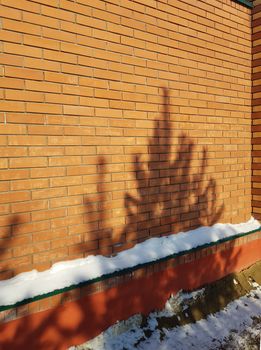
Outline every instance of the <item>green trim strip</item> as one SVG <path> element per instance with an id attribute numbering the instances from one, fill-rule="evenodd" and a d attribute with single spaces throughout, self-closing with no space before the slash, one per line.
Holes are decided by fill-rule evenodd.
<path id="1" fill-rule="evenodd" d="M 250 1 L 246 0 L 234 0 L 234 1 L 243 5 L 247 7 L 247 8 L 251 8 L 251 10 L 254 6 L 253 5 Z"/>
<path id="2" fill-rule="evenodd" d="M 33 302 L 43 299 L 69 291 L 78 288 L 89 285 L 109 279 L 114 277 L 118 277 L 127 274 L 131 273 L 139 269 L 162 262 L 178 257 L 188 254 L 192 253 L 199 250 L 227 242 L 236 239 L 249 235 L 256 232 L 261 231 L 261 227 L 257 228 L 259 229 L 253 230 L 248 232 L 224 238 L 218 241 L 205 244 L 201 246 L 198 246 L 189 250 L 183 251 L 161 258 L 157 260 L 137 265 L 133 267 L 122 269 L 109 274 L 103 275 L 99 277 L 63 288 L 55 290 L 51 292 L 40 295 L 30 298 L 28 298 L 14 304 L 8 305 L 4 305 L 0 306 L 0 312 L 3 311 L 14 308 Z"/>

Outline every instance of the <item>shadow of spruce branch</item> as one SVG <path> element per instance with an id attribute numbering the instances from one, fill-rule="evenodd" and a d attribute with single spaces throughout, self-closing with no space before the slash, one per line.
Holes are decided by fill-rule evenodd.
<path id="1" fill-rule="evenodd" d="M 195 146 L 194 142 L 185 133 L 181 133 L 178 139 L 178 146 L 175 159 L 171 160 L 172 134 L 169 106 L 169 95 L 168 91 L 165 87 L 163 90 L 163 109 L 162 118 L 155 121 L 154 133 L 149 142 L 148 149 L 149 159 L 146 165 L 141 161 L 141 154 L 135 154 L 133 161 L 134 172 L 137 185 L 137 196 L 134 196 L 129 193 L 125 194 L 125 203 L 127 223 L 122 232 L 126 237 L 138 242 L 143 240 L 151 236 L 159 236 L 165 234 L 176 233 L 184 229 L 195 228 L 204 225 L 212 225 L 219 220 L 224 210 L 224 205 L 217 209 L 216 206 L 217 192 L 215 179 L 211 177 L 206 183 L 205 178 L 208 159 L 207 148 L 203 147 L 201 154 L 201 164 L 196 174 L 191 174 L 191 168 Z"/>

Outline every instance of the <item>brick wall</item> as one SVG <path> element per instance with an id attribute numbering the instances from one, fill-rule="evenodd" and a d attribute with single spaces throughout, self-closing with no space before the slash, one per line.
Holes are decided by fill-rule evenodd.
<path id="1" fill-rule="evenodd" d="M 57 261 L 82 257 L 91 254 L 113 254 L 151 236 L 173 233 L 216 222 L 239 222 L 249 219 L 251 212 L 251 10 L 230 0 L 196 1 L 182 0 L 104 1 L 30 0 L 1 0 L 1 70 L 0 135 L 0 226 L 0 279 L 8 278 L 17 273 L 35 268 L 43 271 Z"/>
<path id="2" fill-rule="evenodd" d="M 261 127 L 261 112 L 260 103 L 261 89 L 260 78 L 261 54 L 260 56 L 261 48 L 260 44 L 261 40 L 261 0 L 255 0 L 254 3 L 253 15 L 252 19 L 253 41 L 253 111 L 252 116 L 253 124 L 252 128 L 253 134 L 253 149 L 252 153 L 253 157 L 253 163 L 252 167 L 253 171 L 252 176 L 253 174 L 252 181 L 253 185 L 252 194 L 252 198 L 253 212 L 256 218 L 261 219 L 261 191 L 260 187 L 261 175 L 260 159 L 261 143 L 260 133 Z"/>

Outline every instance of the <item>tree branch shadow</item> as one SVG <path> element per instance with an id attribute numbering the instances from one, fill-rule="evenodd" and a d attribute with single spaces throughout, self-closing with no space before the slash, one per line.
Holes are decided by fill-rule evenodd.
<path id="1" fill-rule="evenodd" d="M 192 139 L 188 137 L 185 133 L 181 133 L 178 139 L 178 146 L 175 159 L 171 160 L 171 154 L 172 130 L 170 121 L 169 100 L 169 95 L 168 91 L 165 87 L 163 90 L 163 110 L 162 119 L 156 120 L 153 135 L 149 141 L 148 150 L 149 158 L 146 171 L 140 154 L 135 155 L 133 161 L 134 172 L 137 185 L 137 196 L 135 197 L 129 193 L 125 193 L 125 203 L 127 223 L 122 232 L 126 236 L 127 242 L 129 237 L 136 243 L 152 236 L 159 236 L 166 234 L 176 233 L 182 230 L 190 228 L 196 228 L 200 226 L 212 225 L 220 219 L 224 210 L 224 203 L 221 207 L 216 208 L 217 191 L 216 188 L 216 180 L 211 176 L 205 185 L 206 170 L 208 161 L 207 147 L 203 147 L 201 154 L 201 163 L 197 174 L 191 174 L 191 167 L 195 150 L 195 145 Z"/>
<path id="2" fill-rule="evenodd" d="M 123 228 L 115 228 L 110 225 L 109 219 L 111 213 L 105 205 L 106 200 L 104 184 L 105 180 L 105 175 L 108 171 L 106 157 L 99 157 L 97 178 L 98 192 L 95 203 L 88 195 L 84 196 L 86 232 L 86 241 L 91 237 L 99 242 L 98 250 L 100 254 L 111 255 L 145 240 L 150 237 L 166 235 L 201 226 L 212 225 L 221 219 L 225 207 L 216 205 L 218 197 L 216 180 L 206 173 L 208 162 L 208 152 L 206 146 L 201 149 L 198 166 L 193 168 L 196 145 L 193 140 L 183 132 L 179 136 L 174 159 L 172 159 L 172 132 L 168 90 L 163 88 L 163 110 L 161 118 L 155 121 L 154 130 L 148 144 L 148 160 L 145 164 L 141 158 L 141 154 L 133 155 L 133 170 L 136 182 L 137 196 L 127 192 L 124 198 L 124 203 L 126 214 L 126 222 Z M 97 305 L 92 304 L 92 297 L 85 298 L 84 304 L 79 300 L 75 302 L 77 317 L 75 321 L 75 327 L 68 328 L 60 323 L 60 316 L 63 312 L 62 306 L 54 307 L 42 324 L 30 324 L 30 317 L 25 317 L 16 330 L 11 339 L 6 339 L 2 344 L 3 349 L 21 350 L 28 340 L 28 330 L 32 340 L 30 349 L 38 349 L 51 350 L 64 348 L 64 338 L 68 339 L 68 346 L 80 341 L 75 339 L 88 338 L 92 333 L 88 331 L 88 327 L 92 328 L 95 323 L 98 329 L 104 329 L 106 318 L 109 314 L 116 322 L 123 308 L 130 308 L 134 305 L 138 309 L 145 313 L 149 311 L 144 306 L 144 297 L 139 289 L 133 295 L 129 295 L 124 300 L 116 288 L 112 293 L 109 284 L 101 282 L 100 286 L 104 291 L 102 300 L 104 313 L 101 318 L 96 316 L 95 312 Z M 220 276 L 229 271 L 235 266 L 240 253 L 233 253 L 233 246 L 231 252 L 220 252 L 217 259 L 211 266 L 207 265 L 203 270 L 198 271 L 195 264 L 184 265 L 185 276 L 181 279 L 185 284 L 195 280 L 203 280 L 211 276 Z M 156 295 L 160 296 L 163 290 L 171 290 L 175 286 L 180 286 L 180 275 L 170 272 L 170 278 L 158 285 L 156 281 L 149 287 L 157 290 Z M 45 332 L 51 332 L 53 336 L 53 342 L 49 343 L 43 340 Z M 1 329 L 4 335 L 5 324 Z M 7 244 L 2 250 L 7 249 Z"/>

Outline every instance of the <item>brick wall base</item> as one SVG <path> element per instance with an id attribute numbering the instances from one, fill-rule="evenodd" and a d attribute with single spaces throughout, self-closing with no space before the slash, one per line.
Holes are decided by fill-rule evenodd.
<path id="1" fill-rule="evenodd" d="M 166 301 L 172 293 L 177 293 L 180 289 L 189 290 L 198 288 L 206 283 L 210 283 L 227 275 L 241 270 L 261 259 L 261 231 L 240 238 L 208 248 L 200 249 L 196 252 L 172 259 L 162 263 L 157 263 L 117 278 L 113 278 L 38 301 L 13 309 L 1 312 L 0 341 L 1 349 L 6 350 L 12 348 L 13 350 L 34 349 L 41 350 L 66 349 L 72 345 L 79 344 L 97 335 L 118 320 L 126 319 L 137 312 L 146 314 L 155 309 L 163 308 Z"/>

